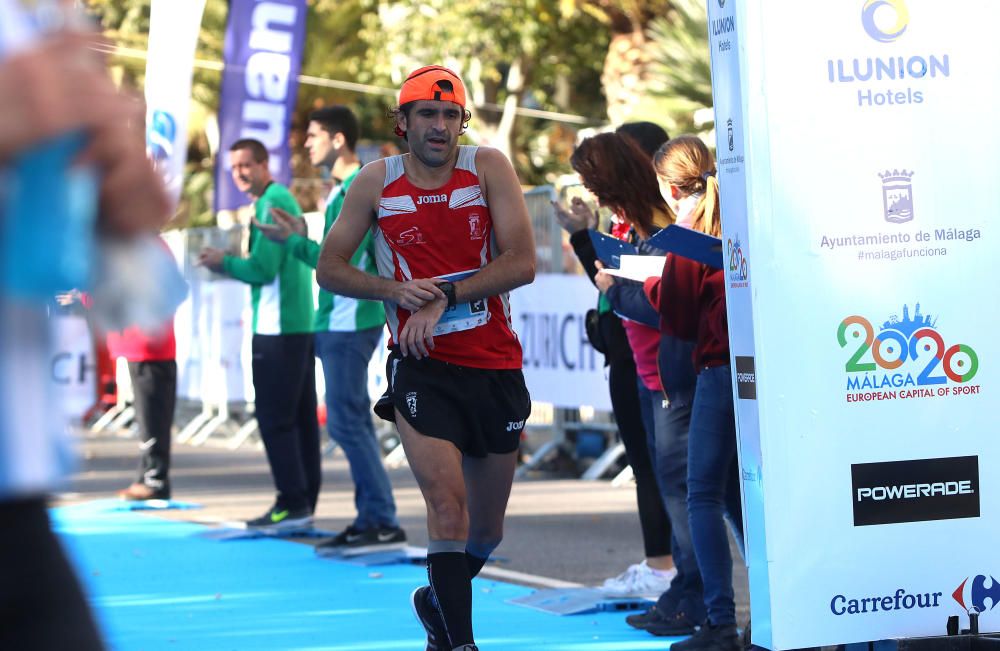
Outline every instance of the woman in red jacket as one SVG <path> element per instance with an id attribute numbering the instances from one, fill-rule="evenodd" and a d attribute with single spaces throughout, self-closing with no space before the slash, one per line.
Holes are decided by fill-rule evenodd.
<path id="1" fill-rule="evenodd" d="M 661 315 L 661 330 L 665 336 L 695 342 L 693 361 L 698 374 L 689 430 L 688 461 L 688 506 L 691 533 L 698 567 L 702 575 L 707 621 L 693 637 L 671 647 L 677 651 L 735 651 L 739 648 L 732 581 L 732 561 L 724 519 L 727 514 L 741 535 L 742 525 L 736 452 L 736 437 L 728 336 L 725 307 L 725 278 L 722 271 L 674 254 L 668 255 L 661 278 L 646 282 L 647 293 Z M 706 145 L 695 136 L 679 136 L 663 146 L 653 161 L 661 183 L 681 205 L 691 206 L 690 227 L 717 237 L 721 234 L 719 191 L 714 161 Z"/>

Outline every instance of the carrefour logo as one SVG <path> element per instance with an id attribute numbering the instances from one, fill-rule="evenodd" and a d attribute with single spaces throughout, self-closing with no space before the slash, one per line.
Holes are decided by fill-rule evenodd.
<path id="1" fill-rule="evenodd" d="M 883 43 L 890 43 L 895 41 L 906 31 L 909 20 L 909 13 L 903 0 L 866 0 L 862 12 L 862 23 L 865 30 L 871 38 Z M 894 14 L 895 22 L 889 25 L 884 17 L 890 13 Z M 877 16 L 882 17 L 881 21 L 876 20 Z"/>
<path id="2" fill-rule="evenodd" d="M 978 575 L 971 578 L 966 578 L 952 594 L 955 601 L 967 612 L 983 613 L 996 607 L 1000 602 L 1000 583 L 992 576 Z M 988 578 L 990 582 L 990 587 L 985 586 Z M 989 606 L 987 609 L 987 600 L 989 600 Z"/>

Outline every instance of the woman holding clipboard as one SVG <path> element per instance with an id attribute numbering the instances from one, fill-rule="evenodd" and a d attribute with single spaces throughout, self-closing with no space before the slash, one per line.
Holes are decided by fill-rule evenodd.
<path id="1" fill-rule="evenodd" d="M 707 621 L 692 638 L 674 644 L 676 651 L 735 650 L 739 648 L 732 581 L 732 562 L 724 518 L 728 515 L 742 541 L 742 524 L 736 450 L 736 438 L 725 305 L 725 279 L 723 271 L 672 253 L 667 256 L 661 278 L 649 279 L 644 285 L 651 303 L 658 308 L 663 337 L 695 342 L 693 361 L 698 375 L 691 414 L 688 457 L 688 506 L 691 533 L 697 562 L 704 584 L 704 599 Z M 662 188 L 688 213 L 683 217 L 692 229 L 717 237 L 721 234 L 719 191 L 714 160 L 706 145 L 696 136 L 681 136 L 666 143 L 654 157 L 654 165 Z"/>
<path id="2" fill-rule="evenodd" d="M 686 506 L 687 454 L 687 436 L 694 382 L 694 373 L 663 375 L 657 365 L 660 343 L 659 316 L 644 296 L 642 283 L 619 279 L 601 270 L 595 277 L 595 283 L 623 320 L 638 372 L 640 401 L 647 425 L 647 444 L 662 499 L 671 523 L 673 560 L 677 573 L 667 590 L 661 593 L 656 607 L 643 614 L 626 619 L 630 624 L 658 635 L 683 635 L 693 633 L 696 625 L 703 617 L 700 579 L 691 544 Z M 604 133 L 584 140 L 571 157 L 571 163 L 587 189 L 606 207 L 625 220 L 631 228 L 630 240 L 640 255 L 663 255 L 661 251 L 649 245 L 648 240 L 663 228 L 675 222 L 674 214 L 659 190 L 654 170 L 648 158 L 629 139 L 613 133 Z"/>

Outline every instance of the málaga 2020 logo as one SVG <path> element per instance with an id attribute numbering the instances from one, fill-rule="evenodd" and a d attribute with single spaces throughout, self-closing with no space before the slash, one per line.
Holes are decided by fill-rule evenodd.
<path id="1" fill-rule="evenodd" d="M 979 359 L 974 349 L 967 344 L 948 341 L 937 325 L 938 318 L 922 315 L 918 302 L 911 317 L 908 306 L 904 305 L 902 318 L 892 314 L 877 331 L 869 319 L 858 315 L 846 317 L 838 326 L 837 341 L 848 356 L 845 362 L 847 403 L 918 398 L 936 398 L 948 396 L 978 394 L 981 386 L 970 384 L 979 370 Z"/>

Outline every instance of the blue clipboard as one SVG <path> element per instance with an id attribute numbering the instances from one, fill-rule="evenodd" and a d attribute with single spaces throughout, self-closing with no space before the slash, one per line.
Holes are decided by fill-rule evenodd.
<path id="1" fill-rule="evenodd" d="M 647 242 L 653 247 L 685 257 L 700 263 L 720 269 L 724 267 L 721 239 L 676 224 L 672 224 L 661 230 L 650 238 Z"/>
<path id="2" fill-rule="evenodd" d="M 620 257 L 623 255 L 637 255 L 637 248 L 629 243 L 591 229 L 588 232 L 597 256 L 606 268 L 620 268 Z"/>

